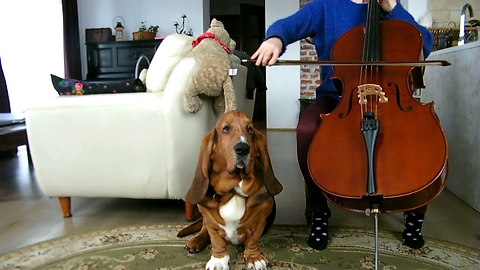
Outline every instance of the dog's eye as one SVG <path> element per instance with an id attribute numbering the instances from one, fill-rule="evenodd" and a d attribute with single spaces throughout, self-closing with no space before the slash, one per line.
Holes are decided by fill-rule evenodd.
<path id="1" fill-rule="evenodd" d="M 253 130 L 253 128 L 250 124 L 247 128 L 248 133 L 251 134 L 252 134 Z"/>
<path id="2" fill-rule="evenodd" d="M 230 130 L 231 129 L 230 126 L 226 125 L 225 127 L 224 125 L 222 132 L 224 133 L 228 133 Z"/>

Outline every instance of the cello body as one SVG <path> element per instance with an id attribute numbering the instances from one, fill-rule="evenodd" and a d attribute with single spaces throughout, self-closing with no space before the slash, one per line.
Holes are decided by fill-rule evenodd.
<path id="1" fill-rule="evenodd" d="M 342 208 L 357 212 L 363 212 L 375 204 L 381 212 L 397 212 L 415 209 L 426 205 L 438 196 L 445 186 L 448 168 L 447 161 L 447 142 L 438 118 L 434 111 L 433 103 L 423 104 L 413 97 L 411 87 L 411 76 L 413 67 L 401 66 L 364 67 L 360 66 L 335 66 L 333 78 L 341 88 L 341 101 L 331 113 L 320 115 L 322 122 L 315 135 L 310 147 L 308 161 L 310 174 L 330 202 Z M 379 58 L 383 61 L 417 61 L 421 56 L 423 40 L 420 33 L 416 27 L 403 21 L 387 20 L 379 22 Z M 332 61 L 346 61 L 365 60 L 366 49 L 360 45 L 366 43 L 365 25 L 350 30 L 339 38 L 332 49 Z"/>

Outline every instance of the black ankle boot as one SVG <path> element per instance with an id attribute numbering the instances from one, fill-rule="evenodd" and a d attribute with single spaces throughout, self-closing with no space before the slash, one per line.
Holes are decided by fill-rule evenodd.
<path id="1" fill-rule="evenodd" d="M 312 248 L 317 250 L 321 250 L 325 249 L 328 243 L 328 224 L 331 213 L 329 209 L 322 212 L 315 212 L 313 213 L 311 229 L 309 236 L 307 240 L 307 244 Z"/>
<path id="2" fill-rule="evenodd" d="M 405 228 L 402 235 L 402 240 L 404 244 L 413 249 L 418 249 L 424 246 L 424 240 L 421 231 L 424 220 L 424 214 L 416 214 L 412 212 L 405 212 L 404 216 L 405 222 Z"/>

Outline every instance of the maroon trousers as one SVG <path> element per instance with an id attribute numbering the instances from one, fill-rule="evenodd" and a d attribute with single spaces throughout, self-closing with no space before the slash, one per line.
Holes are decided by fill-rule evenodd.
<path id="1" fill-rule="evenodd" d="M 322 212 L 328 208 L 327 200 L 322 191 L 313 180 L 309 173 L 307 161 L 309 147 L 317 130 L 321 123 L 321 119 L 319 115 L 322 113 L 329 113 L 337 106 L 338 102 L 336 99 L 328 96 L 323 96 L 310 105 L 300 116 L 296 131 L 297 143 L 297 153 L 298 163 L 305 182 L 306 207 L 305 212 L 305 216 L 311 216 L 313 212 Z M 419 214 L 425 214 L 427 206 L 412 211 Z"/>

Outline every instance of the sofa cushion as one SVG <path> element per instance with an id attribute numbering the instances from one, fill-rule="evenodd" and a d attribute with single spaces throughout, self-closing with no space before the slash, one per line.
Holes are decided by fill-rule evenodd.
<path id="1" fill-rule="evenodd" d="M 169 77 L 173 69 L 180 61 L 192 48 L 193 37 L 182 34 L 173 34 L 168 36 L 162 41 L 152 59 L 148 69 L 148 73 L 146 75 L 146 79 L 145 83 L 148 92 L 155 92 L 164 91 L 166 85 Z"/>
<path id="2" fill-rule="evenodd" d="M 61 78 L 52 74 L 51 75 L 52 84 L 59 95 L 81 95 L 96 94 L 119 93 L 147 92 L 145 86 L 140 79 L 131 79 L 115 81 L 85 81 L 65 78 Z"/>

